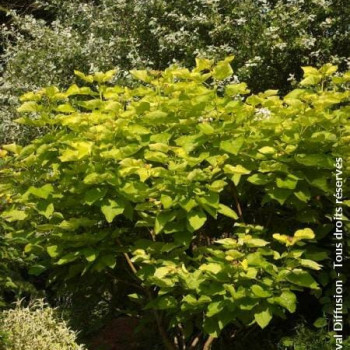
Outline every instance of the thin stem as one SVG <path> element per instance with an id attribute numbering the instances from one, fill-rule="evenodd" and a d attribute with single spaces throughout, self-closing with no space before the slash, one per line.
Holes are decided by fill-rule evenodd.
<path id="1" fill-rule="evenodd" d="M 167 350 L 178 350 L 168 337 L 163 327 L 162 322 L 160 316 L 156 310 L 152 310 L 157 324 L 158 330 L 162 338 L 164 344 Z M 135 266 L 131 260 L 128 254 L 129 253 L 123 253 L 124 256 L 131 270 L 134 274 L 136 277 L 137 275 L 137 270 Z M 149 288 L 145 287 L 145 291 L 150 301 L 153 299 L 152 293 L 149 289 Z M 117 243 L 121 246 L 122 246 L 120 241 L 121 240 L 117 239 Z"/>
<path id="2" fill-rule="evenodd" d="M 179 334 L 179 349 L 186 350 L 186 343 L 184 333 L 184 331 L 181 323 L 178 324 Z M 181 343 L 181 347 L 180 345 Z"/>
<path id="3" fill-rule="evenodd" d="M 169 339 L 162 325 L 161 319 L 159 315 L 156 310 L 152 310 L 155 317 L 158 329 L 159 332 L 162 338 L 164 344 L 167 350 L 178 350 L 175 346 Z M 148 293 L 150 299 L 152 300 L 152 296 L 150 291 L 147 288 L 146 290 Z"/>
<path id="4" fill-rule="evenodd" d="M 137 274 L 137 270 L 134 265 L 127 253 L 123 253 L 124 256 L 130 268 L 134 274 Z"/>
<path id="5" fill-rule="evenodd" d="M 194 350 L 195 348 L 199 342 L 200 338 L 200 334 L 196 336 L 193 340 L 190 345 L 190 350 Z"/>
<path id="6" fill-rule="evenodd" d="M 236 187 L 234 183 L 231 183 L 231 186 L 235 203 L 238 213 L 238 214 L 241 219 L 243 223 L 245 223 L 243 215 L 243 212 L 239 201 L 237 188 Z"/>
<path id="7" fill-rule="evenodd" d="M 206 341 L 203 347 L 203 350 L 210 350 L 213 342 L 216 339 L 212 336 L 209 336 Z"/>
<path id="8" fill-rule="evenodd" d="M 135 275 L 137 274 L 137 270 L 135 266 L 131 260 L 128 254 L 128 253 L 124 252 L 126 253 L 123 253 L 124 256 L 131 270 Z M 119 239 L 116 239 L 116 241 L 122 248 L 122 245 Z"/>

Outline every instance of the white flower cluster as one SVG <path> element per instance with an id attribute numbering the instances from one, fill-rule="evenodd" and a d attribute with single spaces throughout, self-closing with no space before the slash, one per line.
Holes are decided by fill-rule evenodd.
<path id="1" fill-rule="evenodd" d="M 306 48 L 310 48 L 314 47 L 316 40 L 316 38 L 310 37 L 305 37 L 307 38 L 302 38 L 301 43 L 302 41 L 302 45 Z"/>
<path id="2" fill-rule="evenodd" d="M 261 120 L 265 120 L 270 118 L 271 116 L 271 111 L 269 109 L 265 108 L 260 108 L 256 109 L 254 120 L 258 120 L 257 121 Z"/>
<path id="3" fill-rule="evenodd" d="M 209 117 L 210 118 L 206 118 L 201 116 L 201 117 L 198 118 L 198 122 L 201 123 L 206 123 L 204 122 L 208 123 L 211 123 L 213 120 L 213 118 Z"/>

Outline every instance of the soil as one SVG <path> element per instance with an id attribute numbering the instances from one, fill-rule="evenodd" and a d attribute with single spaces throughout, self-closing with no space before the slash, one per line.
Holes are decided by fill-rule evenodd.
<path id="1" fill-rule="evenodd" d="M 121 317 L 112 320 L 103 327 L 99 332 L 89 343 L 89 349 L 94 350 L 141 350 L 145 349 L 139 336 L 134 334 L 134 330 L 138 325 L 138 320 L 134 318 L 128 317 Z"/>

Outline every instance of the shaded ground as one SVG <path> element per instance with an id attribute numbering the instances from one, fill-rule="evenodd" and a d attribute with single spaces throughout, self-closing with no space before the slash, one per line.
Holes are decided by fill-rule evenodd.
<path id="1" fill-rule="evenodd" d="M 112 320 L 108 323 L 100 330 L 98 334 L 91 339 L 89 343 L 89 348 L 95 350 L 141 350 L 146 349 L 145 345 L 141 338 L 141 334 L 135 334 L 134 331 L 137 326 L 138 326 L 139 322 L 137 319 L 129 317 L 121 317 Z"/>

